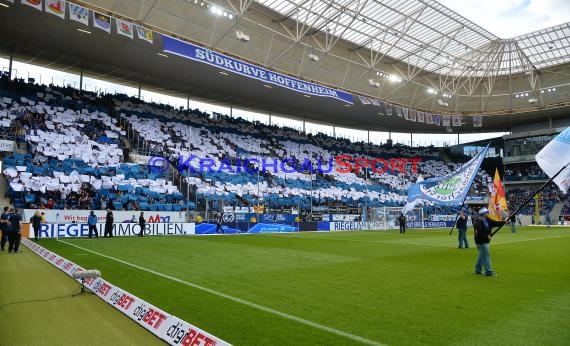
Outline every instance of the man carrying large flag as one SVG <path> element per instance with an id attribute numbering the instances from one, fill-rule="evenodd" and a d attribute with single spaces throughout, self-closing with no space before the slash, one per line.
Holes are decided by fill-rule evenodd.
<path id="1" fill-rule="evenodd" d="M 492 191 L 491 192 L 491 196 L 489 202 L 488 209 L 489 211 L 488 218 L 494 221 L 501 221 L 505 219 L 509 214 L 505 195 L 505 191 L 501 180 L 499 174 L 498 169 L 496 169 L 495 172 Z"/>
<path id="2" fill-rule="evenodd" d="M 558 135 L 541 150 L 535 157 L 535 158 L 541 169 L 551 178 L 546 182 L 521 205 L 511 216 L 518 214 L 544 187 L 553 182 L 560 188 L 563 193 L 567 193 L 570 188 L 570 127 L 568 127 Z M 500 227 L 490 235 L 492 236 L 502 228 Z"/>

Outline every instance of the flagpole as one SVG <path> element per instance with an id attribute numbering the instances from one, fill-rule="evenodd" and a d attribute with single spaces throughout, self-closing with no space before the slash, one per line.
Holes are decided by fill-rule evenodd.
<path id="1" fill-rule="evenodd" d="M 456 220 L 455 220 L 454 224 L 453 224 L 449 234 L 451 236 L 454 229 L 457 221 L 458 221 L 459 217 L 460 214 L 459 214 L 461 210 L 462 210 L 465 203 L 466 197 L 467 199 L 467 194 L 466 194 L 458 211 L 456 216 Z M 470 185 L 470 187 L 469 190 L 471 187 Z"/>
<path id="2" fill-rule="evenodd" d="M 506 220 L 508 220 L 514 215 L 518 214 L 534 197 L 539 192 L 550 183 L 563 171 L 570 165 L 570 162 L 569 162 L 565 165 L 554 175 L 546 182 L 536 191 L 515 211 L 510 215 L 508 216 Z M 501 226 L 499 226 L 490 236 L 494 236 L 506 223 L 505 219 L 504 221 L 503 219 Z"/>

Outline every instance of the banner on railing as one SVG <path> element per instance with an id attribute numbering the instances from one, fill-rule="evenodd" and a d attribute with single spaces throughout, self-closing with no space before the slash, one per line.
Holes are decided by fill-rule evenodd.
<path id="1" fill-rule="evenodd" d="M 82 283 L 85 287 L 93 292 L 101 299 L 121 312 L 156 336 L 164 340 L 170 345 L 211 345 L 222 346 L 230 344 L 168 313 L 111 283 L 100 277 L 85 279 Z M 58 255 L 27 239 L 23 239 L 22 243 L 54 266 L 72 277 L 74 273 L 84 269 L 78 265 Z M 81 282 L 80 278 L 75 280 Z"/>
<path id="2" fill-rule="evenodd" d="M 0 140 L 0 152 L 13 152 L 15 147 L 15 143 L 14 141 L 6 140 Z"/>
<path id="3" fill-rule="evenodd" d="M 151 156 L 142 155 L 134 154 L 130 153 L 130 158 L 132 161 L 134 163 L 147 166 L 151 158 Z"/>
<path id="4" fill-rule="evenodd" d="M 381 230 L 385 228 L 384 223 L 380 222 L 320 222 L 318 228 L 322 231 L 345 231 L 368 230 Z"/>
<path id="5" fill-rule="evenodd" d="M 57 238 L 80 237 L 89 237 L 89 226 L 85 223 L 71 223 L 65 224 L 51 223 L 49 224 L 41 224 L 40 229 L 38 234 L 40 238 Z M 146 223 L 144 229 L 144 236 L 182 236 L 195 234 L 195 223 Z M 138 223 L 113 223 L 112 228 L 112 234 L 119 237 L 140 235 L 141 228 Z M 26 236 L 28 233 L 30 238 L 34 237 L 34 229 L 29 225 L 25 225 L 22 235 Z M 100 237 L 104 235 L 105 223 L 97 223 L 96 228 Z M 29 228 L 29 233 L 25 231 Z"/>
<path id="6" fill-rule="evenodd" d="M 218 229 L 217 225 L 213 223 L 203 223 L 195 225 L 195 234 L 199 235 L 204 234 L 211 234 L 222 233 L 226 234 L 243 233 L 278 233 L 295 232 L 299 231 L 299 223 L 291 223 L 287 224 L 283 223 L 261 223 L 239 222 L 232 222 L 234 223 L 222 224 L 221 229 Z"/>
<path id="7" fill-rule="evenodd" d="M 65 210 L 43 209 L 39 212 L 45 213 L 46 222 L 51 223 L 87 223 L 87 218 L 91 210 Z M 186 212 L 144 211 L 147 223 L 177 223 L 186 222 Z M 138 222 L 140 211 L 113 211 L 114 221 L 117 222 Z M 97 215 L 98 222 L 103 223 L 106 221 L 106 210 L 94 210 L 96 217 Z M 24 209 L 24 222 L 29 221 L 37 209 Z"/>
<path id="8" fill-rule="evenodd" d="M 274 72 L 269 70 L 201 47 L 170 37 L 163 35 L 163 51 L 196 61 L 208 64 L 228 71 L 276 85 L 305 94 L 334 98 L 353 105 L 353 95 L 342 91 L 303 81 L 299 79 Z"/>

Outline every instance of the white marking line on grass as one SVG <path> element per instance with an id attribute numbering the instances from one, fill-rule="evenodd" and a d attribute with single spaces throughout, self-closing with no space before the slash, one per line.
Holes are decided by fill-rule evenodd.
<path id="1" fill-rule="evenodd" d="M 427 246 L 438 247 L 442 247 L 453 248 L 456 246 L 440 244 L 421 243 L 417 243 L 401 241 L 383 241 L 379 240 L 377 241 L 370 241 L 368 242 L 375 243 L 382 243 L 393 244 L 412 245 Z"/>
<path id="2" fill-rule="evenodd" d="M 370 345 L 381 346 L 384 345 L 375 341 L 330 327 L 305 319 L 276 310 L 239 298 L 205 287 L 189 282 L 149 269 L 125 261 L 111 256 L 109 256 L 59 239 L 60 242 L 115 261 L 132 267 L 176 282 L 221 297 L 261 311 L 276 315 L 283 318 L 290 320 L 321 330 L 365 344 Z"/>
<path id="3" fill-rule="evenodd" d="M 401 241 L 377 240 L 367 240 L 345 239 L 341 239 L 321 237 L 316 237 L 294 236 L 288 236 L 288 238 L 311 239 L 321 240 L 328 241 L 326 240 L 337 241 L 348 242 L 371 243 L 382 243 L 393 244 L 412 245 L 425 246 L 446 247 L 453 248 L 456 247 L 452 245 L 436 244 L 424 243 L 420 243 Z"/>
<path id="4" fill-rule="evenodd" d="M 534 238 L 524 239 L 508 241 L 498 242 L 491 242 L 491 244 L 496 244 L 494 245 L 500 244 L 504 244 L 521 242 L 539 240 L 550 239 L 554 239 L 561 238 L 570 237 L 570 235 L 563 235 L 559 236 L 554 236 L 548 237 Z"/>

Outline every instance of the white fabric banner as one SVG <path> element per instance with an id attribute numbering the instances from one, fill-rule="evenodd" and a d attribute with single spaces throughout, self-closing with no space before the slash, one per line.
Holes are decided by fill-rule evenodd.
<path id="1" fill-rule="evenodd" d="M 59 17 L 62 19 L 65 19 L 66 7 L 66 1 L 58 0 L 46 0 L 45 12 L 50 13 Z"/>
<path id="2" fill-rule="evenodd" d="M 13 152 L 15 148 L 15 143 L 14 141 L 6 140 L 0 140 L 0 151 L 5 152 Z"/>
<path id="3" fill-rule="evenodd" d="M 564 193 L 568 191 L 570 187 L 570 160 L 570 127 L 568 127 L 545 146 L 535 157 L 538 164 L 545 173 L 550 177 L 554 176 L 556 174 L 565 166 L 567 167 L 553 180 Z"/>
<path id="4" fill-rule="evenodd" d="M 74 4 L 69 3 L 70 9 L 70 20 L 75 21 L 76 21 L 85 25 L 88 26 L 89 18 L 88 16 L 89 12 L 87 8 Z"/>

